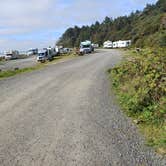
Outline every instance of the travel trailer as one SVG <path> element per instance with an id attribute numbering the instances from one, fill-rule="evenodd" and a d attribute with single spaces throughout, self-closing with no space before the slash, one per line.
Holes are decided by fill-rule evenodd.
<path id="1" fill-rule="evenodd" d="M 113 48 L 125 48 L 130 46 L 131 44 L 131 40 L 123 40 L 125 41 L 120 40 L 118 41 L 113 42 Z"/>
<path id="2" fill-rule="evenodd" d="M 5 53 L 5 57 L 4 55 L 5 60 L 10 60 L 19 58 L 19 51 L 15 50 L 10 50 L 12 51 L 6 51 Z"/>
<path id="3" fill-rule="evenodd" d="M 118 48 L 118 41 L 114 42 L 113 43 L 113 48 Z"/>
<path id="4" fill-rule="evenodd" d="M 109 41 L 105 41 L 103 45 L 104 48 L 113 48 L 113 42 L 108 40 Z"/>
<path id="5" fill-rule="evenodd" d="M 127 40 L 123 41 L 119 40 L 121 41 L 118 41 L 118 48 L 123 48 L 127 47 L 131 45 L 131 40 Z"/>
<path id="6" fill-rule="evenodd" d="M 93 44 L 95 43 L 92 44 L 93 48 L 99 48 L 99 44 Z"/>

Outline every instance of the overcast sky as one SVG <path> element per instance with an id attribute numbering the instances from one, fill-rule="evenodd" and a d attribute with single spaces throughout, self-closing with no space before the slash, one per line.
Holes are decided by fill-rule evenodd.
<path id="1" fill-rule="evenodd" d="M 101 21 L 107 16 L 114 18 L 118 16 L 127 15 L 131 12 L 137 10 L 142 10 L 147 3 L 154 3 L 158 0 L 0 0 L 0 51 L 11 49 L 25 50 L 31 48 L 39 48 L 46 47 L 50 45 L 53 46 L 56 41 L 67 28 L 76 25 L 88 25 L 93 23 L 97 20 Z"/>

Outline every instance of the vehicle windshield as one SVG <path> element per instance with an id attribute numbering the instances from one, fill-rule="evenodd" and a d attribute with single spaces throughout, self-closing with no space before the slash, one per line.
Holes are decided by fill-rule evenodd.
<path id="1" fill-rule="evenodd" d="M 45 56 L 45 53 L 39 53 L 39 56 Z"/>
<path id="2" fill-rule="evenodd" d="M 82 45 L 81 48 L 90 48 L 90 45 Z"/>

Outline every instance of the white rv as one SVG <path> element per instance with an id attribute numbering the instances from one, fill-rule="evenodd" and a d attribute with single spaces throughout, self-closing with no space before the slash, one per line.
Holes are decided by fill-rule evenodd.
<path id="1" fill-rule="evenodd" d="M 80 47 L 80 53 L 82 54 L 86 54 L 90 53 L 94 51 L 94 49 L 92 45 L 91 41 L 85 40 L 87 41 L 81 42 Z"/>
<path id="2" fill-rule="evenodd" d="M 112 48 L 113 46 L 113 42 L 108 40 L 109 41 L 105 41 L 103 45 L 104 48 Z"/>
<path id="3" fill-rule="evenodd" d="M 54 48 L 48 47 L 50 48 L 43 48 L 43 49 L 38 51 L 37 60 L 39 62 L 44 62 L 48 60 L 50 61 L 54 59 L 53 58 L 57 55 L 56 49 Z"/>
<path id="4" fill-rule="evenodd" d="M 119 41 L 113 42 L 113 48 L 125 48 L 130 46 L 131 44 L 131 40 L 123 40 L 125 41 L 120 40 Z"/>
<path id="5" fill-rule="evenodd" d="M 93 48 L 99 48 L 99 44 L 92 43 Z"/>
<path id="6" fill-rule="evenodd" d="M 10 50 L 12 51 L 6 51 L 5 54 L 5 60 L 10 60 L 19 58 L 19 51 L 15 50 Z"/>
<path id="7" fill-rule="evenodd" d="M 118 41 L 114 42 L 113 43 L 113 48 L 118 48 Z"/>
<path id="8" fill-rule="evenodd" d="M 27 51 L 27 55 L 29 56 L 32 55 L 37 55 L 38 53 L 38 49 L 37 48 L 35 49 L 31 49 Z"/>

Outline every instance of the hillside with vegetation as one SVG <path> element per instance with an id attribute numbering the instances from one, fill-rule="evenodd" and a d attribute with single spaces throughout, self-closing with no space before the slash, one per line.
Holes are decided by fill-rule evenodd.
<path id="1" fill-rule="evenodd" d="M 102 45 L 104 41 L 109 40 L 113 41 L 120 40 L 126 40 L 131 39 L 133 44 L 138 47 L 144 47 L 148 46 L 149 47 L 158 46 L 162 47 L 166 46 L 166 1 L 164 0 L 160 0 L 155 4 L 147 4 L 147 5 L 143 11 L 137 11 L 132 13 L 128 16 L 122 16 L 115 19 L 110 18 L 106 17 L 104 21 L 100 23 L 100 22 L 96 21 L 96 23 L 91 25 L 92 26 L 84 26 L 80 27 L 76 26 L 72 28 L 67 29 L 66 31 L 59 40 L 58 43 L 59 45 L 63 45 L 66 47 L 78 47 L 81 41 L 88 40 L 86 39 L 90 40 L 95 43 Z"/>
<path id="2" fill-rule="evenodd" d="M 139 126 L 141 130 L 147 139 L 148 145 L 155 147 L 158 152 L 162 154 L 166 154 L 166 48 L 151 49 L 147 48 L 138 52 L 134 51 L 130 51 L 129 56 L 127 56 L 125 61 L 124 61 L 119 65 L 114 68 L 109 70 L 109 73 L 111 80 L 112 85 L 114 88 L 121 105 L 123 109 L 127 114 L 129 116 L 133 118 L 135 123 Z"/>

